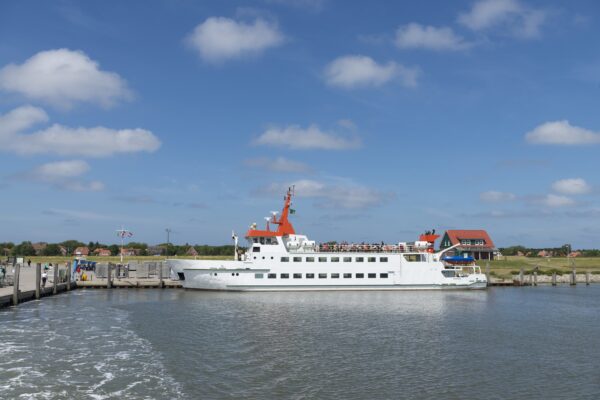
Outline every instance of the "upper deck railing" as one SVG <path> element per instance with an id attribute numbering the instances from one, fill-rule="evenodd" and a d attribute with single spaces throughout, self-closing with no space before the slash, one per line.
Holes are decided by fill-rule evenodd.
<path id="1" fill-rule="evenodd" d="M 416 246 L 407 244 L 407 245 L 374 244 L 319 244 L 315 250 L 319 252 L 356 252 L 379 253 L 401 253 L 422 252 L 426 252 L 427 248 L 417 248 Z"/>

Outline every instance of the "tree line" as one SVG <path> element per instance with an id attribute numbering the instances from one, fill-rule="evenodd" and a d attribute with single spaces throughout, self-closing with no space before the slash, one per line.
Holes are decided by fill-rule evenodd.
<path id="1" fill-rule="evenodd" d="M 573 249 L 569 243 L 562 246 L 550 248 L 531 248 L 519 245 L 501 248 L 499 249 L 503 256 L 510 256 L 523 255 L 529 257 L 539 257 L 541 252 L 545 252 L 545 254 L 550 254 L 555 257 L 565 257 L 574 252 L 578 252 L 581 257 L 600 257 L 600 249 Z"/>
<path id="2" fill-rule="evenodd" d="M 75 250 L 80 247 L 87 247 L 91 256 L 96 249 L 109 249 L 112 255 L 120 255 L 120 245 L 116 244 L 107 244 L 96 242 L 85 243 L 75 240 L 67 240 L 59 243 L 48 243 L 36 244 L 38 248 L 34 247 L 34 243 L 28 241 L 24 241 L 18 244 L 10 242 L 0 242 L 0 255 L 7 256 L 54 256 L 73 255 Z M 164 243 L 152 246 L 141 242 L 129 242 L 123 247 L 129 249 L 135 249 L 137 254 L 141 256 L 151 256 L 155 255 L 170 256 L 181 256 L 189 254 L 192 248 L 201 256 L 220 256 L 233 255 L 235 246 L 231 245 L 212 246 L 214 245 L 192 245 L 188 243 L 181 245 L 169 243 Z"/>

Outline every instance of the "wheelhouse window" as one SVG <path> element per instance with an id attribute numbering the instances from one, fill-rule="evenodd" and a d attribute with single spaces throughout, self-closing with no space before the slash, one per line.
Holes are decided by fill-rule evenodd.
<path id="1" fill-rule="evenodd" d="M 255 273 L 255 279 L 263 279 L 264 275 L 263 273 Z"/>
<path id="2" fill-rule="evenodd" d="M 352 258 L 350 257 L 344 257 L 343 260 L 343 262 L 352 262 Z"/>
<path id="3" fill-rule="evenodd" d="M 404 254 L 403 256 L 406 261 L 409 262 L 420 262 L 425 261 L 425 256 L 422 254 Z"/>
<path id="4" fill-rule="evenodd" d="M 356 273 L 356 278 L 364 278 L 364 273 Z"/>
<path id="5" fill-rule="evenodd" d="M 375 273 L 369 273 L 368 276 L 368 278 L 376 278 L 377 274 Z"/>
<path id="6" fill-rule="evenodd" d="M 307 279 L 314 279 L 315 276 L 314 273 L 307 273 L 306 276 Z"/>
<path id="7" fill-rule="evenodd" d="M 289 257 L 281 257 L 281 262 L 289 262 Z"/>
<path id="8" fill-rule="evenodd" d="M 302 258 L 300 257 L 293 257 L 293 262 L 301 262 L 302 260 Z"/>
<path id="9" fill-rule="evenodd" d="M 281 275 L 280 273 L 280 278 L 283 279 L 289 279 L 289 273 L 282 273 Z"/>
<path id="10" fill-rule="evenodd" d="M 268 275 L 268 279 L 274 279 L 276 278 L 276 274 L 274 273 L 269 273 Z"/>
<path id="11" fill-rule="evenodd" d="M 318 260 L 320 262 L 327 262 L 327 257 L 319 257 Z"/>
<path id="12" fill-rule="evenodd" d="M 382 262 L 388 262 L 388 257 L 380 257 L 379 261 Z"/>
<path id="13" fill-rule="evenodd" d="M 339 279 L 340 275 L 339 273 L 332 273 L 331 276 L 332 279 Z"/>
<path id="14" fill-rule="evenodd" d="M 368 257 L 368 262 L 376 262 L 376 257 Z"/>
<path id="15" fill-rule="evenodd" d="M 339 262 L 340 258 L 339 260 L 339 257 L 332 257 L 331 260 L 331 262 Z"/>
<path id="16" fill-rule="evenodd" d="M 305 261 L 308 262 L 314 262 L 315 260 L 315 258 L 313 257 L 306 257 Z"/>
<path id="17" fill-rule="evenodd" d="M 359 262 L 364 262 L 364 258 L 362 257 L 356 257 L 356 260 L 354 261 Z"/>
<path id="18" fill-rule="evenodd" d="M 260 252 L 260 247 L 258 246 L 254 246 L 253 248 L 253 252 Z"/>
<path id="19" fill-rule="evenodd" d="M 388 273 L 380 273 L 380 278 L 388 278 L 389 274 L 388 276 Z"/>
<path id="20" fill-rule="evenodd" d="M 349 279 L 347 278 L 352 278 L 352 273 L 344 273 L 343 276 L 343 278 Z"/>
<path id="21" fill-rule="evenodd" d="M 300 279 L 302 278 L 302 274 L 300 273 L 294 273 L 293 276 L 294 279 Z"/>
<path id="22" fill-rule="evenodd" d="M 326 279 L 327 277 L 327 273 L 319 273 L 318 275 L 319 279 Z"/>

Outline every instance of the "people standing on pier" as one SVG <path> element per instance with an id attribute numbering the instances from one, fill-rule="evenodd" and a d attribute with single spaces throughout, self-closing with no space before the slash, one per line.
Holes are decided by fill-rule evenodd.
<path id="1" fill-rule="evenodd" d="M 27 263 L 28 267 L 31 267 L 31 260 L 29 259 L 28 258 Z"/>
<path id="2" fill-rule="evenodd" d="M 47 279 L 48 276 L 46 271 L 44 270 L 41 275 L 42 283 L 42 287 L 45 288 L 45 286 Z"/>

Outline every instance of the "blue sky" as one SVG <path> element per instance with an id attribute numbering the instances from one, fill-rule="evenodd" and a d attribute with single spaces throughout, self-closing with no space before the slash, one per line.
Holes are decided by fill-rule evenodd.
<path id="1" fill-rule="evenodd" d="M 279 210 L 285 187 L 296 184 L 295 229 L 317 240 L 408 241 L 426 229 L 487 229 L 498 245 L 600 247 L 599 161 L 600 139 L 599 99 L 600 91 L 600 6 L 594 1 L 561 2 L 512 0 L 393 2 L 357 2 L 326 0 L 269 0 L 252 2 L 182 1 L 122 2 L 21 1 L 0 3 L 0 188 L 2 195 L 0 241 L 58 241 L 72 238 L 116 243 L 115 231 L 121 224 L 133 231 L 135 240 L 157 243 L 166 240 L 165 228 L 173 229 L 173 242 L 228 244 L 231 230 L 243 233 L 251 222 L 261 223 L 271 210 Z"/>

